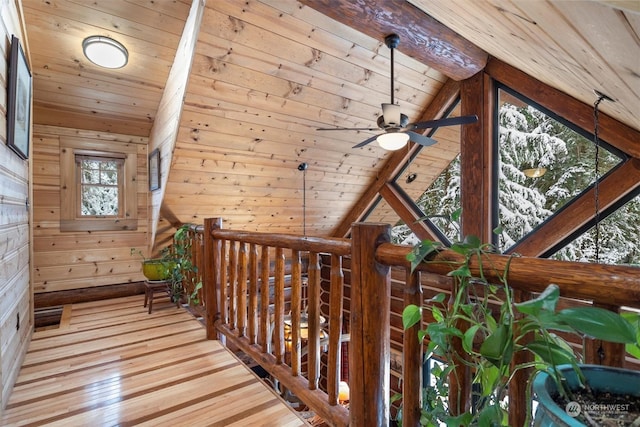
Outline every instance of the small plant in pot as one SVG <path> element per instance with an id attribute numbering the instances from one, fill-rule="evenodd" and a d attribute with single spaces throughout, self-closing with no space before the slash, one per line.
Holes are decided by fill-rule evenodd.
<path id="1" fill-rule="evenodd" d="M 170 276 L 171 264 L 169 260 L 165 257 L 159 258 L 146 258 L 140 249 L 131 248 L 131 255 L 139 255 L 142 259 L 142 270 L 144 275 L 148 280 L 153 281 L 167 280 Z"/>
<path id="2" fill-rule="evenodd" d="M 183 299 L 187 299 L 187 303 L 199 304 L 198 293 L 202 286 L 202 282 L 198 278 L 198 268 L 193 258 L 192 241 L 189 234 L 190 224 L 184 224 L 178 228 L 174 235 L 173 244 L 162 251 L 163 259 L 170 261 L 167 280 L 171 280 L 171 299 L 175 302 L 179 302 Z"/>
<path id="3" fill-rule="evenodd" d="M 435 320 L 419 333 L 419 339 L 428 339 L 425 357 L 433 357 L 445 364 L 434 386 L 427 391 L 421 418 L 422 425 L 471 426 L 494 426 L 507 425 L 508 405 L 506 398 L 507 390 L 516 372 L 523 369 L 546 373 L 561 396 L 570 397 L 573 392 L 567 385 L 565 372 L 557 368 L 566 364 L 582 384 L 586 383 L 579 364 L 580 359 L 561 335 L 568 333 L 620 343 L 630 343 L 637 346 L 638 336 L 631 322 L 616 313 L 592 306 L 558 309 L 559 287 L 551 284 L 538 297 L 517 304 L 507 280 L 510 259 L 505 270 L 498 275 L 500 283 L 490 283 L 484 273 L 494 267 L 488 263 L 487 254 L 496 252 L 491 245 L 483 244 L 476 237 L 467 237 L 461 242 L 454 243 L 450 249 L 464 256 L 462 263 L 452 265 L 449 275 L 455 278 L 456 290 L 448 301 L 444 294 L 438 294 L 429 301 L 431 313 Z M 476 392 L 472 400 L 472 407 L 468 409 L 459 406 L 460 396 L 449 395 L 448 377 L 457 373 L 460 366 L 467 366 L 472 373 Z M 423 262 L 443 262 L 430 259 L 443 248 L 439 243 L 426 240 L 417 244 L 408 256 L 413 268 Z M 422 319 L 422 307 L 410 305 L 403 310 L 403 324 L 406 330 Z M 473 276 L 469 265 L 473 259 L 479 267 L 480 274 Z"/>

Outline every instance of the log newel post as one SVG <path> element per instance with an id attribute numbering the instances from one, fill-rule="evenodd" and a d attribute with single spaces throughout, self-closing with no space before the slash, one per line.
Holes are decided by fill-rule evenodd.
<path id="1" fill-rule="evenodd" d="M 391 292 L 390 267 L 376 262 L 375 253 L 378 246 L 390 241 L 390 226 L 386 224 L 370 223 L 354 223 L 352 227 L 352 283 L 351 306 L 351 341 L 349 354 L 350 380 L 350 427 L 388 426 L 389 422 L 390 372 L 390 296 Z"/>
<path id="2" fill-rule="evenodd" d="M 218 229 L 222 228 L 222 218 L 207 218 L 204 222 L 204 260 L 203 283 L 204 303 L 206 312 L 205 316 L 207 339 L 213 340 L 218 338 L 215 326 L 220 317 L 218 301 L 218 291 L 221 287 L 220 278 L 221 261 L 220 256 L 220 242 L 212 237 L 212 231 Z"/>
<path id="3" fill-rule="evenodd" d="M 422 328 L 422 318 L 417 324 L 404 331 L 403 350 L 403 426 L 411 427 L 420 426 L 420 420 L 422 404 L 422 380 L 423 348 L 422 341 L 418 339 L 418 333 Z M 412 304 L 422 308 L 422 290 L 420 282 L 420 272 L 407 270 L 407 274 L 406 283 L 404 291 L 404 306 Z"/>

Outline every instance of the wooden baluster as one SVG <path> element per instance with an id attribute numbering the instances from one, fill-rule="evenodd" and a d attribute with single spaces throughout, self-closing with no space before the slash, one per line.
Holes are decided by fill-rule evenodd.
<path id="1" fill-rule="evenodd" d="M 195 242 L 195 255 L 194 262 L 197 269 L 195 284 L 203 283 L 203 278 L 205 270 L 205 266 L 204 247 L 204 237 L 202 233 L 198 232 L 194 232 L 196 237 Z M 204 305 L 204 292 L 202 287 L 197 293 L 197 297 L 200 306 Z"/>
<path id="2" fill-rule="evenodd" d="M 239 242 L 238 259 L 237 293 L 237 322 L 238 336 L 242 337 L 246 335 L 247 311 L 247 280 L 248 264 L 246 246 L 245 242 Z"/>
<path id="3" fill-rule="evenodd" d="M 229 323 L 229 289 L 228 276 L 229 266 L 227 258 L 227 244 L 226 240 L 219 240 L 220 250 L 220 264 L 219 268 L 220 282 L 220 300 L 221 322 L 226 325 Z"/>
<path id="4" fill-rule="evenodd" d="M 412 427 L 420 425 L 420 420 L 422 404 L 422 387 L 423 348 L 422 341 L 418 339 L 418 333 L 423 327 L 422 317 L 417 324 L 404 331 L 403 346 L 403 381 L 402 385 L 403 393 L 402 401 L 403 409 L 403 426 Z M 404 288 L 404 307 L 413 304 L 419 307 L 423 307 L 423 299 L 420 272 L 412 272 L 407 268 L 406 280 L 406 284 Z"/>
<path id="5" fill-rule="evenodd" d="M 390 359 L 390 305 L 391 293 L 390 268 L 377 262 L 375 258 L 375 251 L 379 245 L 390 241 L 390 226 L 386 224 L 368 223 L 354 223 L 352 227 L 351 320 L 351 341 L 349 354 L 350 374 L 350 427 L 387 426 L 389 423 Z"/>
<path id="6" fill-rule="evenodd" d="M 215 327 L 220 318 L 219 306 L 217 298 L 219 289 L 223 286 L 220 280 L 221 263 L 221 256 L 220 241 L 212 238 L 211 231 L 222 228 L 222 220 L 219 218 L 207 218 L 204 222 L 203 251 L 205 260 L 211 261 L 204 263 L 203 276 L 203 295 L 205 310 L 205 323 L 207 335 L 207 339 L 212 340 L 217 338 L 217 333 Z"/>
<path id="7" fill-rule="evenodd" d="M 269 246 L 262 246 L 261 255 L 261 290 L 260 325 L 261 331 L 262 353 L 269 353 L 271 350 L 271 316 L 269 308 L 270 304 L 269 293 L 270 295 L 269 276 L 270 265 L 269 258 Z"/>
<path id="8" fill-rule="evenodd" d="M 249 259 L 249 295 L 248 318 L 248 337 L 251 344 L 256 344 L 258 313 L 258 252 L 256 243 L 250 244 Z"/>
<path id="9" fill-rule="evenodd" d="M 531 373 L 531 369 L 527 368 L 516 371 L 509 385 L 508 391 L 509 407 L 508 419 L 511 426 L 520 426 L 524 425 L 527 417 L 527 411 L 533 403 L 526 399 L 527 388 L 530 387 L 529 380 Z M 533 361 L 533 355 L 529 352 L 520 351 L 515 353 L 511 362 L 511 368 L 529 362 Z M 532 293 L 524 291 L 511 289 L 514 303 L 517 303 L 530 300 L 534 297 Z M 535 337 L 530 333 L 518 344 L 525 345 Z M 522 318 L 523 314 L 514 309 L 514 316 L 517 318 Z M 519 332 L 514 330 L 514 334 Z"/>
<path id="10" fill-rule="evenodd" d="M 302 306 L 301 305 L 301 263 L 300 252 L 297 250 L 292 250 L 291 308 L 291 349 L 290 347 L 292 375 L 296 376 L 300 375 L 301 369 L 301 331 L 300 326 Z"/>
<path id="11" fill-rule="evenodd" d="M 284 332 L 283 328 L 284 322 L 284 311 L 285 297 L 284 293 L 285 277 L 285 258 L 283 248 L 277 246 L 276 250 L 275 261 L 275 297 L 274 320 L 275 327 L 274 336 L 274 346 L 276 362 L 278 364 L 284 363 L 284 349 L 285 345 L 284 340 Z"/>
<path id="12" fill-rule="evenodd" d="M 238 266 L 237 257 L 238 255 L 235 241 L 229 241 L 229 292 L 229 326 L 233 331 L 237 326 L 237 278 Z"/>
<path id="13" fill-rule="evenodd" d="M 308 351 L 307 355 L 308 377 L 309 390 L 317 390 L 320 374 L 320 360 L 319 356 L 320 352 L 319 333 L 320 301 L 320 283 L 321 279 L 319 253 L 311 252 L 309 256 L 309 280 L 308 287 L 309 291 L 308 295 L 309 301 L 307 309 L 308 317 Z"/>
<path id="14" fill-rule="evenodd" d="M 329 332 L 327 383 L 327 392 L 330 405 L 336 405 L 338 401 L 341 366 L 341 342 L 343 314 L 344 275 L 342 269 L 342 259 L 340 255 L 331 254 L 331 274 L 329 312 Z"/>

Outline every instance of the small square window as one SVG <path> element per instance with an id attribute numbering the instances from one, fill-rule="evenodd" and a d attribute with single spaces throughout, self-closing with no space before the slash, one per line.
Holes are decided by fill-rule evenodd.
<path id="1" fill-rule="evenodd" d="M 137 230 L 137 181 L 136 177 L 137 161 L 137 148 L 128 144 L 111 142 L 107 150 L 97 148 L 95 142 L 88 142 L 75 138 L 65 138 L 61 143 L 60 161 L 61 165 L 61 216 L 60 225 L 61 231 L 92 231 Z"/>

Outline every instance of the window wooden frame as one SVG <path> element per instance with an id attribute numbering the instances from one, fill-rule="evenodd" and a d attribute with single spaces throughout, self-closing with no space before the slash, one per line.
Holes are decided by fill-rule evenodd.
<path id="1" fill-rule="evenodd" d="M 138 222 L 137 217 L 137 149 L 135 145 L 126 143 L 110 141 L 85 140 L 80 138 L 67 137 L 60 140 L 60 188 L 61 196 L 60 231 L 115 231 L 136 230 Z M 78 170 L 76 159 L 76 155 L 104 157 L 118 157 L 124 159 L 122 183 L 122 206 L 117 217 L 94 217 L 80 216 L 77 176 Z"/>

